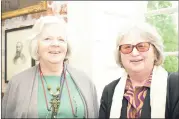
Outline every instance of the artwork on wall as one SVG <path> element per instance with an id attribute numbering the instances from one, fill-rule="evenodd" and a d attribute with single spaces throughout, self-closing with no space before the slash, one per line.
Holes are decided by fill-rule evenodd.
<path id="1" fill-rule="evenodd" d="M 18 73 L 22 72 L 22 71 L 35 65 L 35 60 L 32 59 L 29 52 L 28 40 L 27 39 L 30 35 L 32 26 L 33 25 L 29 26 L 28 26 L 17 28 L 5 30 L 5 82 L 8 83 L 8 82 L 12 77 L 12 76 L 17 74 Z"/>
<path id="2" fill-rule="evenodd" d="M 2 19 L 4 19 L 20 16 L 22 15 L 35 13 L 45 11 L 47 10 L 47 1 L 31 0 L 3 0 L 1 1 L 2 9 Z"/>

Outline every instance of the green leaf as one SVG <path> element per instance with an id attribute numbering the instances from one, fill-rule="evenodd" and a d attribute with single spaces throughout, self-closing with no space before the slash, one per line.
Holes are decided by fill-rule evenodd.
<path id="1" fill-rule="evenodd" d="M 174 56 L 167 56 L 164 62 L 163 67 L 169 72 L 178 72 L 178 57 Z"/>

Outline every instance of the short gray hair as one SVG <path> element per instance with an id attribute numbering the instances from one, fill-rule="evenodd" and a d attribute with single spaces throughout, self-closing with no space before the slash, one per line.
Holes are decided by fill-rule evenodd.
<path id="1" fill-rule="evenodd" d="M 33 26 L 32 31 L 32 35 L 28 38 L 29 40 L 29 50 L 31 57 L 35 60 L 39 60 L 39 57 L 37 52 L 38 50 L 38 37 L 41 33 L 45 25 L 50 24 L 58 24 L 67 32 L 67 27 L 66 23 L 63 18 L 62 18 L 55 16 L 43 16 L 45 17 L 40 17 L 35 23 Z M 68 40 L 67 43 L 67 53 L 65 58 L 64 61 L 68 60 L 68 58 L 71 53 L 71 49 Z M 66 41 L 67 39 L 67 34 L 66 35 Z"/>
<path id="2" fill-rule="evenodd" d="M 125 28 L 121 30 L 123 31 L 121 32 L 119 32 L 116 40 L 115 57 L 116 62 L 119 66 L 123 67 L 123 65 L 121 59 L 121 55 L 119 49 L 120 42 L 125 36 L 129 35 L 129 33 L 137 31 L 139 32 L 141 36 L 142 36 L 148 40 L 149 40 L 150 43 L 153 44 L 154 48 L 155 58 L 154 65 L 159 66 L 157 65 L 162 65 L 164 61 L 165 57 L 164 56 L 164 48 L 163 41 L 161 37 L 157 31 L 157 29 L 148 23 L 144 22 L 142 23 L 135 23 L 127 24 Z"/>

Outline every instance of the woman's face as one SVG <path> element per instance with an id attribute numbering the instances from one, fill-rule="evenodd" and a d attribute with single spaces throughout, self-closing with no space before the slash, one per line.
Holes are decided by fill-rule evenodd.
<path id="1" fill-rule="evenodd" d="M 127 71 L 134 72 L 139 72 L 147 70 L 152 70 L 152 69 L 154 65 L 154 61 L 155 57 L 154 53 L 154 49 L 153 45 L 143 42 L 147 42 L 147 39 L 142 38 L 139 33 L 130 33 L 130 34 L 124 37 L 121 41 L 119 45 L 129 44 L 134 45 L 138 44 L 138 48 L 140 51 L 137 50 L 135 46 L 132 51 L 132 52 L 127 54 L 120 52 L 121 54 L 121 60 L 124 67 Z M 123 47 L 123 50 L 129 50 L 130 48 L 128 45 L 127 47 Z M 143 50 L 145 52 L 140 52 Z M 149 48 L 148 50 L 146 49 Z"/>
<path id="2" fill-rule="evenodd" d="M 55 63 L 59 63 L 63 61 L 66 55 L 67 51 L 67 46 L 66 35 L 66 31 L 58 24 L 49 24 L 44 26 L 42 31 L 39 37 L 38 42 L 38 52 L 40 59 L 41 60 L 49 62 L 55 64 Z"/>

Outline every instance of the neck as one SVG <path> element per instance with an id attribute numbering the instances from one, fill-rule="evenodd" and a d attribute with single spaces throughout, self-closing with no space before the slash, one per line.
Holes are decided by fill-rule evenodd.
<path id="1" fill-rule="evenodd" d="M 51 75 L 60 76 L 63 70 L 63 62 L 61 62 L 57 64 L 53 64 L 48 62 L 49 63 L 40 60 L 40 62 L 39 60 L 40 64 L 41 70 L 44 76 L 47 75 L 45 76 Z"/>
<path id="2" fill-rule="evenodd" d="M 128 72 L 128 73 L 130 77 L 130 79 L 134 88 L 136 86 L 140 86 L 144 85 L 145 81 L 146 83 L 146 79 L 147 81 L 149 77 L 153 69 L 153 68 L 150 70 L 139 72 Z"/>

